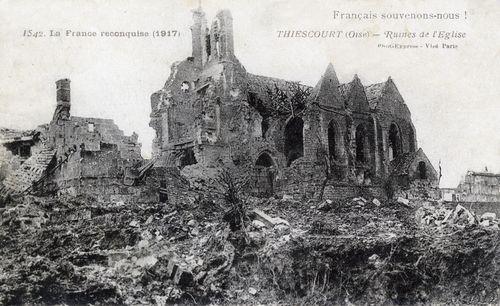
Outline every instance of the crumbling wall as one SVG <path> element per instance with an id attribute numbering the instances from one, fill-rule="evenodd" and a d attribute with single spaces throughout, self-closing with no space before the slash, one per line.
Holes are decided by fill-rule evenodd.
<path id="1" fill-rule="evenodd" d="M 69 80 L 61 80 L 57 83 L 57 91 L 58 107 L 55 112 L 53 120 L 43 129 L 43 146 L 56 150 L 56 163 L 50 177 L 51 183 L 45 184 L 52 189 L 59 190 L 59 193 L 76 195 L 81 194 L 94 195 L 99 198 L 106 197 L 116 193 L 123 181 L 125 169 L 134 167 L 142 162 L 141 151 L 141 146 L 138 142 L 138 135 L 134 133 L 127 137 L 111 119 L 74 117 L 70 115 L 70 95 Z"/>
<path id="2" fill-rule="evenodd" d="M 9 174 L 19 168 L 21 164 L 21 159 L 18 157 L 12 154 L 10 151 L 6 150 L 4 146 L 0 146 L 0 182 L 4 180 Z"/>
<path id="3" fill-rule="evenodd" d="M 392 125 L 394 124 L 397 128 L 399 141 L 401 142 L 400 154 L 408 152 L 415 152 L 417 147 L 415 137 L 414 128 L 409 118 L 398 116 L 394 116 L 391 114 L 382 113 L 378 113 L 376 116 L 380 125 L 383 139 L 383 158 L 386 162 L 386 166 L 390 171 L 389 167 L 391 160 L 389 156 L 390 137 L 389 133 Z"/>
<path id="4" fill-rule="evenodd" d="M 479 172 L 469 171 L 457 186 L 456 191 L 460 201 L 473 202 L 500 202 L 500 174 L 496 174 L 488 172 Z"/>
<path id="5" fill-rule="evenodd" d="M 387 200 L 387 195 L 385 189 L 381 186 L 359 186 L 348 184 L 336 183 L 325 187 L 323 198 L 331 200 L 343 200 L 347 199 L 361 196 L 369 198 L 373 197 L 382 200 Z"/>
<path id="6" fill-rule="evenodd" d="M 413 180 L 406 183 L 406 187 L 401 188 L 396 188 L 393 198 L 401 197 L 406 199 L 415 200 L 437 200 L 441 198 L 441 194 L 439 189 L 434 182 L 428 180 L 424 180 L 416 179 L 418 180 Z"/>

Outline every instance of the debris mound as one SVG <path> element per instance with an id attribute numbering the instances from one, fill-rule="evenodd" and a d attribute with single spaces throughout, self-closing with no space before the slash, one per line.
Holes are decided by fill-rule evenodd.
<path id="1" fill-rule="evenodd" d="M 257 198 L 242 194 L 226 175 L 223 196 L 213 196 L 213 190 L 198 180 L 197 187 L 188 191 L 184 201 L 178 204 L 101 202 L 89 197 L 54 197 L 26 196 L 16 199 L 12 205 L 0 209 L 0 304 L 94 304 L 98 305 L 117 304 L 266 304 L 279 302 L 285 304 L 464 304 L 497 303 L 500 278 L 498 254 L 499 234 L 497 216 L 491 212 L 479 216 L 461 205 L 451 208 L 439 203 L 392 200 L 387 201 L 360 197 L 346 200 L 298 201 L 287 198 Z"/>

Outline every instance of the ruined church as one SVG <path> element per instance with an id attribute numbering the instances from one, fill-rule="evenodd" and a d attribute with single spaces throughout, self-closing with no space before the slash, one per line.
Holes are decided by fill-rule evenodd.
<path id="1" fill-rule="evenodd" d="M 196 163 L 204 167 L 230 166 L 252 177 L 251 184 L 254 193 L 259 195 L 290 194 L 296 197 L 314 196 L 321 184 L 330 197 L 346 197 L 359 193 L 360 188 L 379 196 L 386 193 L 388 183 L 405 198 L 416 196 L 415 190 L 437 188 L 438 174 L 417 144 L 416 132 L 411 119 L 411 113 L 390 76 L 386 81 L 364 86 L 356 74 L 349 83 L 340 83 L 332 64 L 328 65 L 316 85 L 312 87 L 298 83 L 249 73 L 236 57 L 233 36 L 233 20 L 228 10 L 219 11 L 209 26 L 202 8 L 193 11 L 192 40 L 192 55 L 172 65 L 170 76 L 162 89 L 151 95 L 151 124 L 157 134 L 153 142 L 153 155 L 157 166 L 182 168 Z"/>
<path id="2" fill-rule="evenodd" d="M 198 8 L 193 11 L 192 55 L 172 65 L 170 75 L 163 88 L 151 95 L 150 125 L 156 133 L 152 146 L 153 159 L 143 160 L 137 133 L 127 136 L 109 119 L 75 117 L 71 113 L 71 91 L 69 78 L 56 81 L 57 105 L 51 122 L 31 131 L 0 130 L 0 200 L 10 195 L 22 194 L 39 189 L 59 194 L 90 195 L 102 200 L 137 202 L 157 197 L 160 202 L 171 202 L 181 198 L 187 184 L 181 173 L 191 172 L 197 175 L 209 169 L 230 169 L 235 176 L 247 180 L 246 191 L 257 196 L 285 196 L 301 199 L 321 198 L 340 199 L 362 195 L 377 197 L 439 198 L 439 176 L 418 144 L 409 109 L 392 79 L 365 86 L 356 75 L 347 83 L 341 84 L 331 63 L 314 87 L 295 82 L 248 73 L 235 55 L 233 37 L 233 21 L 229 11 L 224 10 L 217 13 L 213 22 L 209 26 L 202 10 Z"/>

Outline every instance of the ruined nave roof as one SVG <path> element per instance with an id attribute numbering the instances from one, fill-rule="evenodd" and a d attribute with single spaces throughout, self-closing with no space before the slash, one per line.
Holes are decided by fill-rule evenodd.
<path id="1" fill-rule="evenodd" d="M 356 74 L 351 82 L 344 83 L 340 83 L 338 79 L 332 64 L 330 63 L 325 72 L 320 79 L 317 84 L 313 87 L 295 82 L 277 78 L 258 75 L 247 73 L 248 87 L 249 92 L 255 93 L 261 100 L 265 100 L 267 96 L 267 88 L 272 89 L 276 87 L 287 94 L 291 93 L 289 84 L 294 83 L 299 84 L 302 88 L 311 90 L 311 96 L 314 100 L 320 97 L 324 100 L 333 101 L 338 100 L 342 105 L 350 99 L 354 90 L 358 87 L 363 89 L 366 100 L 368 103 L 370 110 L 376 110 L 379 106 L 380 99 L 383 95 L 384 91 L 389 82 L 393 82 L 390 77 L 385 81 L 364 86 Z"/>
<path id="2" fill-rule="evenodd" d="M 366 96 L 368 100 L 369 106 L 370 104 L 370 109 L 376 109 L 378 105 L 378 100 L 382 95 L 383 90 L 386 84 L 386 81 L 382 82 L 369 85 L 364 87 L 365 89 Z"/>
<path id="3" fill-rule="evenodd" d="M 299 83 L 282 79 L 264 76 L 247 73 L 248 86 L 248 90 L 260 96 L 261 95 L 266 94 L 266 89 L 268 88 L 272 89 L 276 87 L 281 90 L 288 94 L 290 93 L 290 89 L 289 84 L 294 83 Z M 313 87 L 301 84 L 300 84 L 298 85 L 304 89 L 310 89 Z"/>

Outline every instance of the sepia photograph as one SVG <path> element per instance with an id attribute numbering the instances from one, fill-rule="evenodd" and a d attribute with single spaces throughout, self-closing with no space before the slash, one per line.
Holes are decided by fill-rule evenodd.
<path id="1" fill-rule="evenodd" d="M 500 86 L 500 1 L 413 0 L 311 0 L 0 0 L 0 305 L 500 305 Z"/>

